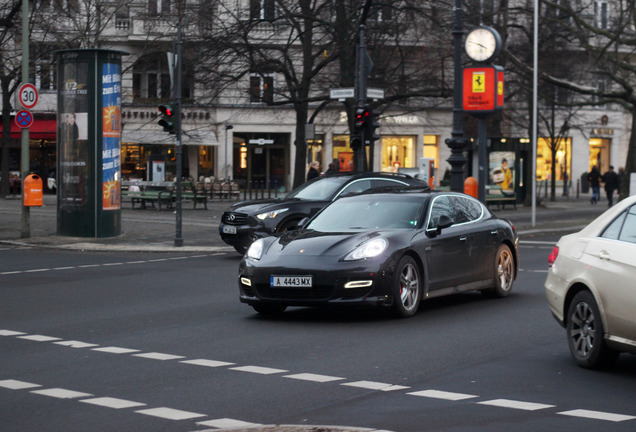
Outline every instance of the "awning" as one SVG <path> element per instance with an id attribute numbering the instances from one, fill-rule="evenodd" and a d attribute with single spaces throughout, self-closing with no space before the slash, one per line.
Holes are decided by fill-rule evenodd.
<path id="1" fill-rule="evenodd" d="M 29 139 L 32 140 L 42 140 L 40 139 L 55 141 L 56 139 L 57 123 L 56 119 L 40 119 L 36 117 L 33 122 L 33 123 L 29 128 Z M 16 125 L 13 116 L 11 119 L 11 124 L 10 139 L 21 139 L 22 133 L 22 129 Z M 0 135 L 2 132 L 2 125 L 0 121 Z"/>
<path id="2" fill-rule="evenodd" d="M 148 144 L 171 145 L 176 145 L 176 135 L 163 132 L 156 130 L 127 130 L 125 127 L 122 134 L 122 144 Z M 184 130 L 182 134 L 182 145 L 201 146 L 214 146 L 219 145 L 216 135 L 213 131 L 204 131 L 198 130 L 192 131 Z"/>

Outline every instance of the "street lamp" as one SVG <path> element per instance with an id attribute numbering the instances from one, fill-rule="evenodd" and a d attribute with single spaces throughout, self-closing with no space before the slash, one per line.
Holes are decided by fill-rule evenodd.
<path id="1" fill-rule="evenodd" d="M 233 128 L 233 126 L 226 123 L 225 126 L 225 179 L 227 182 L 228 178 L 228 151 L 229 153 L 228 146 L 228 130 L 234 129 Z"/>

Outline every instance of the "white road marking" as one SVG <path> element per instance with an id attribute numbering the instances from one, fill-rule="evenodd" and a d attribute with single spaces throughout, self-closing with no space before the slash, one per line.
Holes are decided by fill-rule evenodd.
<path id="1" fill-rule="evenodd" d="M 40 269 L 34 269 L 26 270 L 23 272 L 27 273 L 31 273 L 40 272 L 50 271 L 52 269 L 47 268 L 44 268 Z"/>
<path id="2" fill-rule="evenodd" d="M 342 386 L 347 386 L 368 389 L 373 390 L 388 391 L 403 390 L 411 387 L 406 386 L 394 385 L 385 383 L 369 381 L 358 381 L 356 382 L 341 383 Z"/>
<path id="3" fill-rule="evenodd" d="M 31 391 L 31 393 L 63 399 L 68 399 L 81 398 L 85 397 L 94 396 L 92 394 L 74 391 L 60 388 L 52 388 L 48 389 L 38 390 Z"/>
<path id="4" fill-rule="evenodd" d="M 308 373 L 299 373 L 301 374 L 286 375 L 283 377 L 288 378 L 302 380 L 322 383 L 336 381 L 340 380 L 344 380 L 346 378 L 323 375 Z"/>
<path id="5" fill-rule="evenodd" d="M 116 354 L 127 354 L 135 352 L 139 352 L 140 350 L 124 348 L 116 347 L 110 346 L 112 347 L 93 348 L 94 351 L 104 352 Z"/>
<path id="6" fill-rule="evenodd" d="M 619 422 L 636 419 L 636 417 L 627 415 L 618 414 L 603 412 L 580 409 L 576 409 L 578 410 L 573 410 L 561 412 L 557 413 L 557 414 L 569 416 L 586 418 L 591 419 L 603 420 L 608 421 Z"/>
<path id="7" fill-rule="evenodd" d="M 104 266 L 119 266 L 125 264 L 122 262 L 115 262 L 113 263 L 107 263 L 101 264 Z"/>
<path id="8" fill-rule="evenodd" d="M 284 370 L 272 368 L 263 367 L 255 366 L 240 366 L 242 367 L 229 368 L 232 370 L 261 374 L 267 375 L 272 374 L 285 373 L 290 371 Z"/>
<path id="9" fill-rule="evenodd" d="M 41 335 L 29 335 L 25 336 L 18 336 L 18 338 L 40 342 L 47 342 L 51 341 L 60 340 L 61 338 L 47 336 Z"/>
<path id="10" fill-rule="evenodd" d="M 409 395 L 424 397 L 439 399 L 455 401 L 462 400 L 479 397 L 475 395 L 457 393 L 435 390 L 425 390 L 422 391 L 407 393 Z"/>
<path id="11" fill-rule="evenodd" d="M 550 405 L 544 404 L 527 402 L 519 401 L 504 399 L 497 399 L 488 401 L 478 402 L 478 404 L 494 406 L 508 408 L 532 411 L 550 408 L 554 407 L 554 405 Z"/>
<path id="12" fill-rule="evenodd" d="M 199 425 L 221 429 L 230 429 L 245 427 L 250 427 L 261 426 L 261 424 L 255 423 L 251 423 L 243 421 L 226 418 L 222 418 L 196 423 Z"/>
<path id="13" fill-rule="evenodd" d="M 3 329 L 1 330 L 0 331 L 0 336 L 15 336 L 27 334 L 23 332 L 19 332 L 10 330 Z"/>
<path id="14" fill-rule="evenodd" d="M 180 363 L 190 364 L 194 365 L 214 368 L 216 367 L 220 367 L 234 365 L 235 363 L 203 359 L 193 359 L 195 360 L 190 360 L 180 361 Z"/>
<path id="15" fill-rule="evenodd" d="M 151 359 L 158 360 L 166 361 L 167 360 L 172 360 L 176 359 L 185 358 L 186 357 L 182 356 L 160 353 L 156 352 L 149 352 L 151 353 L 133 354 L 133 356 Z"/>
<path id="16" fill-rule="evenodd" d="M 24 389 L 41 387 L 41 385 L 31 383 L 17 380 L 10 379 L 6 380 L 0 381 L 0 387 L 15 390 L 19 390 Z"/>
<path id="17" fill-rule="evenodd" d="M 72 340 L 67 341 L 54 342 L 55 345 L 56 344 L 73 348 L 87 348 L 99 346 L 96 344 L 94 344 L 77 341 L 73 340 Z"/>
<path id="18" fill-rule="evenodd" d="M 66 267 L 58 267 L 51 269 L 54 270 L 66 270 L 78 268 L 74 266 L 68 266 Z"/>
<path id="19" fill-rule="evenodd" d="M 98 267 L 102 265 L 100 264 L 90 264 L 86 265 L 81 265 L 77 267 L 79 268 L 89 268 Z"/>
<path id="20" fill-rule="evenodd" d="M 201 414 L 179 410 L 174 409 L 165 407 L 161 407 L 159 408 L 155 408 L 144 410 L 135 411 L 135 412 L 146 415 L 172 420 L 183 420 L 202 417 L 206 416 L 205 414 Z"/>
<path id="21" fill-rule="evenodd" d="M 97 398 L 80 400 L 79 402 L 91 404 L 115 409 L 119 409 L 137 407 L 144 406 L 147 404 L 127 400 L 109 397 L 101 397 Z"/>

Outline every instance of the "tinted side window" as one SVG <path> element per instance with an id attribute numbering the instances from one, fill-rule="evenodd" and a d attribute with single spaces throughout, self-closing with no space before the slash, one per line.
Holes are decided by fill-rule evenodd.
<path id="1" fill-rule="evenodd" d="M 601 235 L 601 237 L 611 239 L 618 240 L 620 232 L 623 225 L 624 219 L 625 221 L 626 212 L 623 212 L 613 221 L 609 224 Z"/>
<path id="2" fill-rule="evenodd" d="M 379 187 L 388 187 L 386 186 L 397 187 L 404 186 L 404 183 L 393 180 L 387 179 L 376 179 L 374 180 L 373 181 L 373 186 L 374 188 Z"/>
<path id="3" fill-rule="evenodd" d="M 482 212 L 481 205 L 469 198 L 458 196 L 452 198 L 454 203 L 455 217 L 455 223 L 463 223 L 472 221 L 476 220 L 481 216 Z"/>
<path id="4" fill-rule="evenodd" d="M 427 229 L 432 229 L 436 228 L 439 222 L 439 218 L 443 215 L 447 215 L 449 217 L 454 220 L 454 213 L 452 204 L 449 196 L 442 195 L 435 198 L 430 211 L 428 220 Z"/>
<path id="5" fill-rule="evenodd" d="M 346 186 L 338 196 L 343 196 L 356 193 L 363 192 L 371 187 L 371 179 L 364 179 L 362 180 L 356 180 Z"/>

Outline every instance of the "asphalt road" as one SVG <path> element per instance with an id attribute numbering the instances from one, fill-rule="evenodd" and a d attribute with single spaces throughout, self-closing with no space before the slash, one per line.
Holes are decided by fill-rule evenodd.
<path id="1" fill-rule="evenodd" d="M 336 425 L 394 431 L 485 431 L 489 432 L 635 430 L 636 356 L 623 356 L 613 371 L 593 372 L 577 368 L 570 358 L 564 332 L 550 315 L 543 294 L 547 257 L 557 236 L 538 236 L 521 240 L 522 268 L 510 298 L 493 300 L 471 293 L 426 301 L 415 318 L 399 320 L 374 312 L 291 309 L 280 318 L 262 318 L 249 307 L 239 303 L 235 278 L 239 257 L 235 253 L 197 254 L 104 253 L 1 247 L 0 256 L 0 431 L 200 431 L 275 424 L 308 425 Z"/>

